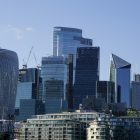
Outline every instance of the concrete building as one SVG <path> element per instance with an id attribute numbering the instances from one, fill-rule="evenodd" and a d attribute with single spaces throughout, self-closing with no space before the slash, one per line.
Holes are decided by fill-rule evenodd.
<path id="1" fill-rule="evenodd" d="M 109 140 L 109 134 L 110 136 L 109 131 L 109 127 L 108 123 L 104 120 L 101 120 L 100 118 L 97 120 L 92 121 L 94 122 L 89 123 L 89 127 L 87 129 L 87 140 Z"/>
<path id="2" fill-rule="evenodd" d="M 125 139 L 132 140 L 139 140 L 140 138 L 140 118 L 138 117 L 127 117 L 129 116 L 121 117 L 113 117 L 109 116 L 111 117 L 95 120 L 93 122 L 89 123 L 89 126 L 87 128 L 87 140 L 127 140 Z"/>
<path id="3" fill-rule="evenodd" d="M 38 115 L 32 116 L 32 118 L 28 119 L 27 118 L 27 122 L 22 124 L 20 139 L 21 140 L 63 140 L 86 140 L 86 127 L 88 126 L 89 122 L 91 122 L 97 118 L 104 118 L 108 117 L 108 115 L 103 113 L 91 112 L 82 112 L 78 111 L 76 112 L 68 112 L 52 114 Z"/>
<path id="4" fill-rule="evenodd" d="M 79 121 L 88 123 L 96 119 L 97 118 L 105 118 L 109 117 L 109 115 L 104 113 L 93 112 L 92 110 L 92 112 L 88 112 L 80 110 L 77 110 L 77 112 L 68 112 L 56 113 L 50 114 L 40 115 L 36 115 L 32 116 L 31 120 L 32 119 L 37 120 L 54 119 L 56 118 L 59 119 L 70 119 Z"/>
<path id="5" fill-rule="evenodd" d="M 54 140 L 82 140 L 110 140 L 108 139 L 117 140 L 123 140 L 128 139 L 139 140 L 140 138 L 140 118 L 138 117 L 113 117 L 113 116 L 102 113 L 94 112 L 63 112 L 65 113 L 54 114 L 36 115 L 29 119 L 27 119 L 27 122 L 21 123 L 21 126 L 19 131 L 17 131 L 20 136 L 20 140 L 49 140 L 47 139 Z M 86 132 L 87 130 L 87 134 L 86 136 Z"/>
<path id="6" fill-rule="evenodd" d="M 21 130 L 20 140 L 86 140 L 86 135 L 85 131 L 86 127 L 86 123 L 82 123 L 78 121 L 66 119 L 57 119 L 57 118 L 55 119 L 37 120 L 32 120 L 34 119 L 27 120 L 27 122 L 23 124 L 23 126 Z"/>

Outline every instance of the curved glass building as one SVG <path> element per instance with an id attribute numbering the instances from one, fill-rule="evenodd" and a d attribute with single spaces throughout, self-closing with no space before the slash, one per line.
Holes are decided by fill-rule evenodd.
<path id="1" fill-rule="evenodd" d="M 54 27 L 53 38 L 53 55 L 56 56 L 60 56 L 64 55 L 64 56 L 69 54 L 73 54 L 76 55 L 77 48 L 82 47 L 91 47 L 92 45 L 92 39 L 84 38 L 82 36 L 82 31 L 81 29 L 65 27 Z"/>
<path id="2" fill-rule="evenodd" d="M 0 119 L 12 119 L 14 115 L 14 111 L 16 95 L 17 86 L 18 76 L 18 57 L 16 53 L 12 51 L 4 49 L 0 49 Z"/>

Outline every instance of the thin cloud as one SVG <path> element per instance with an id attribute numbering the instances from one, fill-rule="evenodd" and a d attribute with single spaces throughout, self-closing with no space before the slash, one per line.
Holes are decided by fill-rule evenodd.
<path id="1" fill-rule="evenodd" d="M 25 30 L 28 31 L 33 31 L 33 28 L 31 27 L 26 27 Z"/>
<path id="2" fill-rule="evenodd" d="M 11 32 L 15 34 L 17 40 L 23 39 L 26 33 L 29 32 L 33 31 L 33 28 L 31 27 L 27 27 L 22 29 L 17 27 L 11 26 L 13 25 L 8 25 L 8 27 L 7 32 Z"/>

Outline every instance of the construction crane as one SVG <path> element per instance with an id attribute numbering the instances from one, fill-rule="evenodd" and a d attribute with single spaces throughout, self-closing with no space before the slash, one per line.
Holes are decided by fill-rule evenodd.
<path id="1" fill-rule="evenodd" d="M 36 66 L 38 69 L 42 67 L 38 64 L 37 59 L 35 53 L 33 53 L 34 58 L 36 65 Z"/>
<path id="2" fill-rule="evenodd" d="M 23 63 L 23 69 L 27 69 L 27 65 L 32 52 L 33 48 L 33 46 L 32 46 L 29 52 L 29 54 L 26 62 L 25 63 L 24 65 Z"/>

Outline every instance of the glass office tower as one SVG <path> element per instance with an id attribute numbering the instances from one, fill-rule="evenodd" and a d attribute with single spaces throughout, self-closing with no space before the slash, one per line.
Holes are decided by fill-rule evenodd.
<path id="1" fill-rule="evenodd" d="M 84 99 L 88 96 L 96 96 L 96 81 L 100 80 L 99 79 L 99 65 L 100 51 L 99 47 L 82 47 L 77 49 L 76 67 L 75 80 L 74 86 L 73 101 L 74 109 L 78 109 L 79 108 L 79 104 L 81 104 L 83 100 Z"/>
<path id="2" fill-rule="evenodd" d="M 115 90 L 115 86 L 114 82 L 110 81 L 97 81 L 96 84 L 96 98 L 101 99 L 103 99 L 107 104 L 112 103 L 114 103 Z"/>
<path id="3" fill-rule="evenodd" d="M 49 57 L 43 57 L 42 60 L 42 68 L 41 73 L 43 88 L 43 101 L 44 101 L 46 105 L 45 106 L 45 112 L 48 113 L 60 112 L 62 105 L 65 101 L 66 103 L 66 88 L 68 77 L 67 78 L 68 71 L 67 67 L 66 60 L 63 56 L 51 56 Z"/>
<path id="4" fill-rule="evenodd" d="M 20 99 L 38 99 L 39 90 L 39 86 L 40 70 L 36 68 L 29 68 L 25 69 L 20 69 L 19 72 L 19 80 L 17 88 L 16 104 L 15 107 L 18 108 L 19 108 L 20 104 Z"/>
<path id="5" fill-rule="evenodd" d="M 77 48 L 82 47 L 92 47 L 92 39 L 84 38 L 82 36 L 82 31 L 81 29 L 65 27 L 54 27 L 53 38 L 53 55 L 56 56 L 62 56 L 66 57 L 70 54 L 74 55 L 73 56 L 73 84 L 74 82 L 75 78 L 75 74 L 76 58 Z"/>
<path id="6" fill-rule="evenodd" d="M 130 76 L 131 64 L 117 56 L 113 54 L 112 55 L 111 59 L 110 74 L 110 81 L 116 82 L 115 83 L 115 102 L 118 103 L 126 103 L 126 106 L 129 107 L 130 107 Z"/>
<path id="7" fill-rule="evenodd" d="M 19 70 L 19 81 L 17 87 L 17 92 L 15 108 L 16 110 L 15 109 L 16 120 L 20 120 L 27 119 L 31 113 L 33 115 L 38 114 L 40 110 L 39 111 L 38 107 L 34 105 L 37 104 L 38 104 L 39 101 L 41 105 L 41 101 L 39 97 L 40 96 L 39 94 L 40 78 L 40 70 L 37 68 L 24 68 Z M 33 103 L 29 106 L 27 105 L 31 103 L 29 102 L 32 102 Z M 38 110 L 38 113 L 37 111 L 35 112 L 34 110 Z M 32 104 L 32 108 L 31 106 Z M 27 115 L 28 113 L 29 115 Z M 30 111 L 30 114 L 29 113 Z"/>
<path id="8" fill-rule="evenodd" d="M 0 119 L 12 119 L 13 115 L 14 117 L 15 103 L 16 93 L 18 77 L 18 58 L 16 53 L 12 51 L 4 49 L 0 49 Z"/>
<path id="9" fill-rule="evenodd" d="M 82 30 L 80 29 L 64 27 L 54 27 L 53 40 L 53 55 L 55 56 L 59 56 L 71 54 L 76 54 L 77 48 L 80 47 L 84 47 L 88 46 L 86 47 L 92 46 L 92 41 L 91 39 L 83 38 L 82 35 Z"/>

